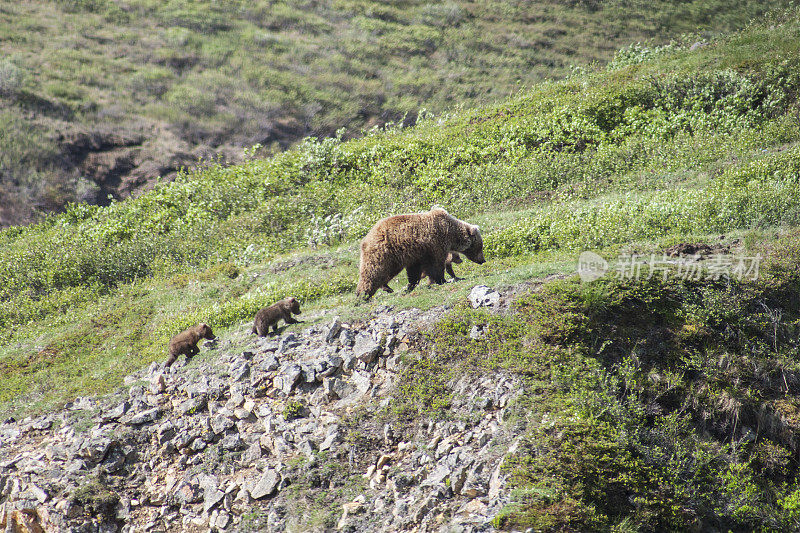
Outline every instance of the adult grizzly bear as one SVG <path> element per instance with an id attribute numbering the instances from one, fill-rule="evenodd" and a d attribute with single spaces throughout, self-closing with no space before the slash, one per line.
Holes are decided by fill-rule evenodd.
<path id="1" fill-rule="evenodd" d="M 258 311 L 255 317 L 252 332 L 260 336 L 266 336 L 271 326 L 275 327 L 273 333 L 277 333 L 279 320 L 283 319 L 286 324 L 302 323 L 294 319 L 291 314 L 301 314 L 299 301 L 293 297 L 288 297 Z"/>
<path id="2" fill-rule="evenodd" d="M 179 355 L 185 354 L 187 361 L 199 352 L 197 344 L 201 338 L 212 340 L 216 338 L 208 324 L 202 323 L 190 328 L 172 337 L 170 341 L 168 350 L 169 356 L 165 366 L 169 367 L 175 362 Z"/>
<path id="3" fill-rule="evenodd" d="M 479 264 L 484 263 L 482 238 L 478 226 L 469 224 L 454 217 L 441 208 L 435 208 L 428 212 L 392 216 L 378 221 L 361 242 L 359 279 L 356 294 L 368 299 L 379 289 L 385 286 L 405 268 L 408 276 L 408 292 L 418 284 L 423 271 L 428 275 L 433 283 L 441 284 L 445 282 L 444 274 L 448 255 L 451 251 L 463 253 L 470 260 Z"/>

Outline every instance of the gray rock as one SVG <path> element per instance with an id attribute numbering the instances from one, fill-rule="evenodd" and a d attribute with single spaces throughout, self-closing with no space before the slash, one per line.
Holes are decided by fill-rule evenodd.
<path id="1" fill-rule="evenodd" d="M 342 329 L 341 324 L 338 316 L 327 326 L 327 333 L 325 338 L 325 342 L 329 344 L 335 342 L 338 338 Z"/>
<path id="2" fill-rule="evenodd" d="M 249 378 L 250 374 L 250 364 L 246 363 L 231 370 L 230 375 L 232 380 L 238 382 L 244 381 L 245 379 Z"/>
<path id="3" fill-rule="evenodd" d="M 245 448 L 245 445 L 241 438 L 239 434 L 232 434 L 224 437 L 220 442 L 220 446 L 224 449 L 230 451 L 234 451 Z"/>
<path id="4" fill-rule="evenodd" d="M 154 375 L 151 380 L 149 389 L 152 394 L 160 394 L 166 391 L 166 381 L 164 375 L 161 373 Z"/>
<path id="5" fill-rule="evenodd" d="M 277 370 L 279 367 L 279 361 L 275 356 L 270 354 L 263 360 L 258 363 L 258 369 L 264 372 L 271 372 Z"/>
<path id="6" fill-rule="evenodd" d="M 28 486 L 28 490 L 40 503 L 44 503 L 50 498 L 47 492 L 35 484 L 31 484 Z"/>
<path id="7" fill-rule="evenodd" d="M 129 390 L 129 398 L 133 400 L 133 399 L 140 398 L 144 395 L 144 387 L 140 385 L 132 385 Z M 75 405 L 78 405 L 78 400 L 76 400 Z"/>
<path id="8" fill-rule="evenodd" d="M 289 349 L 300 345 L 300 341 L 294 333 L 288 333 L 280 339 L 278 346 L 277 353 L 279 354 L 283 353 Z"/>
<path id="9" fill-rule="evenodd" d="M 451 482 L 450 485 L 452 490 L 454 494 L 460 494 L 465 484 L 468 474 L 468 469 L 464 467 L 457 467 L 453 472 L 450 477 Z"/>
<path id="10" fill-rule="evenodd" d="M 39 417 L 34 420 L 30 425 L 31 429 L 36 430 L 45 430 L 49 429 L 52 425 L 52 419 L 48 416 L 42 416 L 44 417 Z"/>
<path id="11" fill-rule="evenodd" d="M 205 397 L 209 396 L 210 388 L 208 384 L 205 380 L 191 383 L 186 386 L 184 390 L 190 398 L 201 396 Z"/>
<path id="12" fill-rule="evenodd" d="M 361 394 L 365 393 L 370 389 L 371 385 L 371 376 L 368 372 L 360 371 L 354 371 L 351 378 L 357 389 Z"/>
<path id="13" fill-rule="evenodd" d="M 380 345 L 373 340 L 370 336 L 364 333 L 359 333 L 356 337 L 353 352 L 354 356 L 362 362 L 368 364 L 372 362 L 381 350 Z"/>
<path id="14" fill-rule="evenodd" d="M 229 525 L 230 521 L 230 517 L 228 513 L 224 511 L 220 511 L 216 517 L 213 527 L 218 529 L 223 530 Z"/>
<path id="15" fill-rule="evenodd" d="M 219 414 L 210 419 L 210 423 L 212 431 L 216 434 L 220 434 L 233 427 L 235 424 L 234 420 L 223 414 Z"/>
<path id="16" fill-rule="evenodd" d="M 259 499 L 271 495 L 277 487 L 282 477 L 273 469 L 269 467 L 252 486 L 248 491 L 253 499 Z"/>
<path id="17" fill-rule="evenodd" d="M 417 523 L 421 522 L 423 518 L 427 515 L 427 513 L 437 505 L 437 499 L 434 495 L 430 495 L 424 500 L 413 514 L 413 521 Z"/>
<path id="18" fill-rule="evenodd" d="M 225 407 L 227 410 L 232 411 L 242 405 L 245 401 L 244 395 L 239 392 L 232 392 L 230 399 L 226 402 Z"/>
<path id="19" fill-rule="evenodd" d="M 484 331 L 484 325 L 473 325 L 469 333 L 469 337 L 474 340 L 477 340 L 484 336 L 485 332 Z"/>
<path id="20" fill-rule="evenodd" d="M 346 353 L 343 357 L 342 369 L 348 371 L 354 369 L 358 360 L 352 353 Z"/>
<path id="21" fill-rule="evenodd" d="M 323 382 L 323 389 L 328 396 L 332 398 L 342 399 L 351 394 L 354 390 L 354 388 L 340 378 L 333 377 L 331 378 L 325 378 Z"/>
<path id="22" fill-rule="evenodd" d="M 261 446 L 259 442 L 255 442 L 248 447 L 245 451 L 242 456 L 242 460 L 243 464 L 248 465 L 253 463 L 259 460 L 262 456 L 262 451 Z"/>
<path id="23" fill-rule="evenodd" d="M 330 431 L 319 447 L 320 451 L 324 451 L 334 449 L 335 445 L 341 442 L 342 438 L 340 433 L 338 430 Z"/>
<path id="24" fill-rule="evenodd" d="M 500 294 L 496 291 L 484 285 L 478 285 L 473 288 L 468 296 L 468 298 L 473 308 L 496 306 L 500 300 Z"/>
<path id="25" fill-rule="evenodd" d="M 400 369 L 401 361 L 401 355 L 395 355 L 393 356 L 387 357 L 386 362 L 386 369 L 390 371 L 397 371 Z"/>
<path id="26" fill-rule="evenodd" d="M 102 413 L 101 418 L 105 423 L 117 420 L 121 417 L 127 413 L 130 407 L 130 403 L 126 400 L 107 412 Z"/>
<path id="27" fill-rule="evenodd" d="M 205 450 L 208 445 L 203 439 L 195 438 L 191 443 L 188 448 L 194 452 L 199 452 Z"/>
<path id="28" fill-rule="evenodd" d="M 176 504 L 181 505 L 196 503 L 198 503 L 203 500 L 202 492 L 199 486 L 195 483 L 188 482 L 184 481 L 179 484 L 172 494 L 171 498 Z"/>
<path id="29" fill-rule="evenodd" d="M 298 450 L 309 459 L 313 457 L 316 450 L 317 452 L 317 445 L 312 441 L 307 439 L 303 439 L 298 446 Z"/>
<path id="30" fill-rule="evenodd" d="M 452 471 L 448 466 L 444 465 L 438 465 L 427 477 L 422 484 L 429 486 L 436 485 L 440 483 L 443 483 L 445 479 L 451 475 Z"/>
<path id="31" fill-rule="evenodd" d="M 157 420 L 162 414 L 161 408 L 156 407 L 134 415 L 127 423 L 129 425 L 141 425 L 153 422 Z"/>
<path id="32" fill-rule="evenodd" d="M 278 376 L 273 381 L 273 385 L 284 393 L 288 395 L 299 380 L 302 374 L 302 368 L 296 364 L 291 364 Z"/>
<path id="33" fill-rule="evenodd" d="M 314 368 L 309 366 L 302 366 L 302 373 L 303 381 L 310 384 L 315 383 L 316 379 L 316 372 Z"/>
<path id="34" fill-rule="evenodd" d="M 201 412 L 206 408 L 207 404 L 205 397 L 197 396 L 186 400 L 179 405 L 177 411 L 182 415 L 192 415 L 197 414 Z"/>
<path id="35" fill-rule="evenodd" d="M 108 452 L 112 444 L 111 439 L 104 437 L 98 437 L 100 438 L 87 439 L 82 443 L 78 452 L 79 456 L 92 462 L 99 462 L 103 460 Z"/>
<path id="36" fill-rule="evenodd" d="M 356 333 L 351 329 L 347 328 L 343 328 L 339 336 L 339 342 L 344 346 L 353 346 L 355 343 Z"/>
<path id="37" fill-rule="evenodd" d="M 488 491 L 488 481 L 483 474 L 476 470 L 474 470 L 469 472 L 461 489 L 460 494 L 469 498 L 474 498 L 486 495 Z"/>
<path id="38" fill-rule="evenodd" d="M 204 491 L 203 498 L 204 502 L 203 507 L 204 512 L 207 513 L 216 505 L 224 499 L 225 493 L 217 489 L 209 490 L 208 489 Z"/>

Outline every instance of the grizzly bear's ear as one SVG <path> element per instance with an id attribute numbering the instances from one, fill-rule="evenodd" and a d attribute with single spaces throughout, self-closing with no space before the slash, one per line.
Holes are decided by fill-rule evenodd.
<path id="1" fill-rule="evenodd" d="M 479 231 L 479 226 L 475 225 L 470 225 L 468 232 L 469 235 L 472 236 L 478 233 Z"/>

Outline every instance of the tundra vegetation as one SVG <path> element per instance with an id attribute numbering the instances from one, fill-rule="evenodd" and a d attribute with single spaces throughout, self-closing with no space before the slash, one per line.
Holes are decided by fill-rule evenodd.
<path id="1" fill-rule="evenodd" d="M 466 107 L 496 101 L 538 81 L 565 77 L 573 65 L 584 67 L 609 61 L 618 47 L 641 40 L 664 46 L 682 33 L 703 30 L 706 37 L 735 28 L 772 7 L 789 4 L 788 0 L 710 0 L 631 2 L 625 0 L 447 1 L 415 0 L 389 4 L 372 0 L 295 1 L 73 0 L 28 0 L 4 3 L 0 11 L 0 225 L 28 223 L 73 201 L 106 204 L 109 193 L 116 199 L 150 187 L 157 178 L 217 152 L 235 161 L 242 148 L 261 143 L 267 152 L 283 149 L 309 135 L 325 137 L 344 127 L 349 137 L 389 121 L 412 120 L 423 106 L 437 114 L 456 103 Z"/>
<path id="2" fill-rule="evenodd" d="M 800 11 L 776 11 L 737 32 L 707 40 L 706 46 L 628 47 L 606 66 L 531 87 L 502 102 L 438 117 L 422 115 L 413 128 L 394 123 L 353 140 L 309 138 L 284 153 L 230 167 L 210 161 L 139 197 L 103 207 L 75 204 L 37 224 L 0 230 L 0 401 L 4 413 L 22 416 L 84 394 L 111 390 L 132 370 L 162 359 L 168 338 L 198 321 L 209 322 L 218 334 L 249 327 L 256 310 L 285 296 L 297 296 L 307 314 L 361 316 L 380 305 L 431 307 L 445 302 L 455 307 L 407 356 L 407 379 L 385 411 L 363 415 L 392 420 L 399 429 L 423 417 L 447 417 L 454 375 L 496 369 L 518 375 L 527 385 L 507 423 L 518 429 L 521 445 L 505 465 L 514 486 L 514 500 L 496 520 L 498 527 L 552 530 L 792 530 L 800 527 L 800 488 L 797 463 L 800 301 L 800 68 Z M 355 306 L 359 238 L 386 214 L 427 209 L 437 202 L 454 215 L 482 227 L 487 263 L 460 265 L 465 282 L 376 297 L 373 303 Z M 627 252 L 659 253 L 676 242 L 721 240 L 739 253 L 766 257 L 757 280 L 603 279 L 586 285 L 569 276 L 517 297 L 508 315 L 469 310 L 463 298 L 474 283 L 506 288 L 554 273 L 573 274 L 578 253 L 589 248 L 610 259 Z M 468 335 L 473 325 L 481 325 L 486 334 L 476 341 Z"/>

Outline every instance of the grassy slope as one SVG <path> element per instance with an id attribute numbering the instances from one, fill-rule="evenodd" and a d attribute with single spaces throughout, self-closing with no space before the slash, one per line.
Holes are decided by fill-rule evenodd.
<path id="1" fill-rule="evenodd" d="M 799 495 L 794 450 L 797 388 L 798 248 L 800 217 L 800 128 L 797 111 L 800 17 L 791 11 L 698 49 L 633 50 L 608 70 L 536 86 L 502 103 L 348 141 L 310 141 L 275 157 L 228 168 L 210 165 L 137 199 L 102 208 L 77 206 L 39 225 L 0 231 L 0 366 L 0 398 L 7 413 L 26 414 L 78 395 L 112 389 L 126 372 L 162 358 L 168 336 L 199 320 L 209 321 L 222 338 L 247 329 L 256 309 L 290 293 L 303 299 L 305 313 L 325 321 L 334 313 L 357 319 L 379 305 L 428 306 L 450 301 L 459 309 L 431 334 L 438 356 L 410 360 L 409 381 L 386 416 L 400 423 L 421 416 L 447 416 L 448 380 L 456 372 L 498 368 L 528 377 L 531 392 L 520 400 L 515 419 L 523 445 L 508 465 L 515 487 L 515 501 L 498 520 L 498 526 L 563 530 L 790 529 L 797 525 Z M 379 296 L 370 304 L 356 306 L 352 294 L 357 272 L 357 239 L 379 218 L 389 213 L 429 207 L 435 201 L 484 228 L 487 264 L 458 266 L 468 282 Z M 461 301 L 474 282 L 506 287 L 555 273 L 572 273 L 577 252 L 590 247 L 612 258 L 624 251 L 647 253 L 684 240 L 718 240 L 721 232 L 737 253 L 771 255 L 761 280 L 752 283 L 606 282 L 584 286 L 567 279 L 519 301 L 517 314 L 499 318 L 464 310 Z M 488 326 L 487 341 L 472 342 L 463 338 L 477 322 Z"/>
<path id="2" fill-rule="evenodd" d="M 187 154 L 198 146 L 249 146 L 258 142 L 283 146 L 309 133 L 329 135 L 342 126 L 351 132 L 416 112 L 423 106 L 437 113 L 456 104 L 467 107 L 504 98 L 531 83 L 568 75 L 570 66 L 609 61 L 615 49 L 632 41 L 652 39 L 659 43 L 689 31 L 719 32 L 738 27 L 777 3 L 710 0 L 682 2 L 504 2 L 464 1 L 437 4 L 421 1 L 394 3 L 343 0 L 310 3 L 253 1 L 198 2 L 137 0 L 29 1 L 6 3 L 0 8 L 0 185 L 7 217 L 25 220 L 32 205 L 44 211 L 60 209 L 66 201 L 94 196 L 93 186 L 78 175 L 76 158 L 57 139 L 74 129 L 111 131 L 119 137 L 145 138 L 136 158 L 161 162 L 165 154 Z"/>

